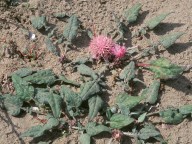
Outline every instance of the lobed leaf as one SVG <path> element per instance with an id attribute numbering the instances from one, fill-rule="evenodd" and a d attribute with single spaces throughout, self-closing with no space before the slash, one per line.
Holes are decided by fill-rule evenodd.
<path id="1" fill-rule="evenodd" d="M 47 23 L 46 21 L 46 17 L 45 16 L 41 16 L 39 17 L 33 17 L 31 18 L 32 26 L 35 28 L 39 30 L 46 27 Z"/>
<path id="2" fill-rule="evenodd" d="M 62 110 L 62 99 L 60 95 L 55 94 L 52 92 L 47 92 L 39 90 L 37 90 L 35 97 L 35 98 L 39 103 L 44 104 L 49 104 L 51 108 L 53 114 L 55 118 L 59 118 Z"/>
<path id="3" fill-rule="evenodd" d="M 155 104 L 157 100 L 159 95 L 160 81 L 158 80 L 154 80 L 153 82 L 148 88 L 144 89 L 144 90 L 141 95 L 144 97 L 146 97 L 146 102 L 150 103 L 151 104 Z"/>
<path id="4" fill-rule="evenodd" d="M 20 97 L 16 96 L 13 96 L 8 94 L 4 96 L 3 97 L 3 101 L 2 99 L 3 103 L 3 107 L 5 107 L 5 108 L 8 112 L 10 114 L 13 116 L 18 116 L 20 114 L 22 105 L 23 105 L 23 101 Z"/>
<path id="5" fill-rule="evenodd" d="M 91 136 L 87 134 L 81 134 L 81 137 L 80 135 L 79 140 L 80 144 L 91 144 Z"/>
<path id="6" fill-rule="evenodd" d="M 136 21 L 139 14 L 139 12 L 141 9 L 142 5 L 139 3 L 136 4 L 129 9 L 126 10 L 124 16 L 129 23 L 135 22 Z"/>
<path id="7" fill-rule="evenodd" d="M 66 86 L 62 85 L 61 88 L 61 93 L 60 91 L 62 98 L 63 96 L 64 100 L 66 103 L 68 113 L 72 116 L 74 116 L 73 110 L 74 108 L 77 112 L 78 111 L 78 107 L 81 105 L 82 101 L 81 97 L 79 97 L 79 95 L 72 91 L 68 88 Z"/>
<path id="8" fill-rule="evenodd" d="M 183 68 L 179 66 L 175 65 L 177 64 L 172 64 L 168 59 L 164 58 L 159 58 L 159 59 L 151 61 L 149 69 L 150 70 L 153 72 L 154 72 L 155 76 L 155 78 L 164 79 L 176 78 L 177 77 L 183 72 Z"/>
<path id="9" fill-rule="evenodd" d="M 64 30 L 63 35 L 69 42 L 73 42 L 71 41 L 76 37 L 78 30 L 78 29 L 80 22 L 76 16 L 74 15 L 72 15 L 69 20 L 67 25 Z"/>
<path id="10" fill-rule="evenodd" d="M 127 83 L 132 79 L 135 77 L 135 64 L 132 60 L 121 72 L 119 76 L 119 78 L 124 80 L 125 83 Z"/>
<path id="11" fill-rule="evenodd" d="M 60 80 L 65 83 L 70 84 L 76 86 L 80 86 L 80 84 L 74 81 L 67 79 L 64 75 L 60 75 L 59 77 L 59 81 Z"/>
<path id="12" fill-rule="evenodd" d="M 57 56 L 60 56 L 60 53 L 57 48 L 48 37 L 47 39 L 46 37 L 45 42 L 46 46 L 48 50 Z"/>
<path id="13" fill-rule="evenodd" d="M 146 111 L 145 113 L 141 114 L 138 119 L 138 123 L 141 123 L 145 120 L 147 113 Z"/>
<path id="14" fill-rule="evenodd" d="M 184 114 L 182 115 L 187 115 L 192 113 L 192 105 L 190 104 L 186 105 L 184 105 L 179 108 L 179 113 Z"/>
<path id="15" fill-rule="evenodd" d="M 29 68 L 21 68 L 19 69 L 12 74 L 13 76 L 15 74 L 22 78 L 27 76 L 31 75 L 34 71 Z"/>
<path id="16" fill-rule="evenodd" d="M 86 131 L 88 135 L 93 136 L 94 136 L 103 132 L 107 132 L 111 133 L 111 129 L 106 126 L 99 124 L 98 124 L 94 122 L 89 122 L 86 126 Z"/>
<path id="17" fill-rule="evenodd" d="M 27 101 L 31 100 L 34 95 L 34 87 L 32 86 L 27 82 L 18 76 L 19 75 L 14 74 L 12 75 L 12 79 L 16 92 L 17 96 L 21 98 L 20 99 L 24 101 Z"/>
<path id="18" fill-rule="evenodd" d="M 162 21 L 171 13 L 164 13 L 162 14 L 161 14 L 149 20 L 146 24 L 146 25 L 149 29 L 153 29 Z"/>
<path id="19" fill-rule="evenodd" d="M 53 117 L 49 117 L 47 123 L 44 125 L 40 125 L 34 126 L 29 129 L 20 135 L 20 137 L 31 137 L 36 138 L 42 136 L 43 136 L 43 135 L 45 132 L 50 130 L 53 129 L 59 125 L 59 120 L 57 120 L 57 119 Z"/>
<path id="20" fill-rule="evenodd" d="M 94 80 L 92 81 L 86 82 L 82 88 L 81 86 L 81 91 L 79 95 L 80 95 L 81 99 L 84 101 L 88 99 L 95 94 L 99 93 L 101 89 L 100 88 L 99 83 L 98 85 L 98 80 Z"/>
<path id="21" fill-rule="evenodd" d="M 170 124 L 178 124 L 182 122 L 184 118 L 182 117 L 184 116 L 175 109 L 170 109 L 172 108 L 168 109 L 167 109 L 159 112 L 160 117 L 163 118 L 164 122 Z"/>
<path id="22" fill-rule="evenodd" d="M 116 129 L 120 129 L 133 123 L 134 121 L 134 119 L 129 116 L 128 116 L 121 114 L 116 114 L 112 115 L 112 117 L 110 119 L 110 123 L 109 121 L 110 125 L 110 127 Z"/>
<path id="23" fill-rule="evenodd" d="M 20 137 L 35 137 L 33 138 L 41 136 L 44 134 L 44 131 L 42 131 L 43 127 L 42 125 L 36 125 L 38 126 L 34 126 L 29 129 L 20 135 Z"/>
<path id="24" fill-rule="evenodd" d="M 94 79 L 97 79 L 98 77 L 96 73 L 89 67 L 84 64 L 79 64 L 81 65 L 77 66 L 77 70 L 80 74 L 90 76 Z"/>
<path id="25" fill-rule="evenodd" d="M 39 84 L 37 85 L 45 84 L 49 85 L 53 84 L 56 80 L 56 76 L 51 69 L 46 69 L 48 70 L 40 70 L 33 74 L 24 78 L 24 80 L 33 84 Z"/>
<path id="26" fill-rule="evenodd" d="M 127 107 L 127 108 L 131 109 L 137 105 L 144 99 L 146 98 L 142 96 L 143 97 L 135 96 L 131 96 L 125 93 L 122 94 L 118 95 L 116 99 L 116 103 L 118 106 L 122 106 L 122 105 Z"/>
<path id="27" fill-rule="evenodd" d="M 183 34 L 186 34 L 183 32 L 178 32 L 169 34 L 166 35 L 161 37 L 159 43 L 160 41 L 160 43 L 163 47 L 167 49 L 168 48 L 175 43 L 176 40 L 180 38 Z"/>
<path id="28" fill-rule="evenodd" d="M 96 115 L 97 117 L 97 114 L 102 107 L 103 107 L 104 103 L 104 101 L 97 95 L 95 96 L 94 96 L 88 100 L 89 110 L 89 115 L 88 116 L 91 121 Z"/>
<path id="29" fill-rule="evenodd" d="M 140 139 L 145 140 L 146 140 L 153 137 L 153 138 L 161 135 L 159 131 L 157 130 L 156 129 L 153 125 L 149 124 L 150 125 L 145 125 L 144 128 L 143 128 L 139 131 L 139 135 L 138 135 Z"/>

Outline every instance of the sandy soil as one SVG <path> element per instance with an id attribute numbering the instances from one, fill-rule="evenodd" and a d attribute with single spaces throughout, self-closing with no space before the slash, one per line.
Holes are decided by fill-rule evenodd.
<path id="1" fill-rule="evenodd" d="M 136 23 L 129 28 L 133 29 L 144 24 L 148 19 L 158 14 L 165 12 L 174 12 L 168 16 L 154 31 L 150 33 L 150 39 L 154 42 L 158 40 L 159 36 L 172 32 L 183 32 L 187 33 L 184 35 L 167 51 L 162 52 L 161 55 L 180 65 L 192 65 L 192 0 L 106 0 L 67 0 L 59 2 L 59 0 L 28 0 L 33 10 L 28 9 L 24 3 L 16 7 L 6 8 L 5 0 L 0 0 L 0 8 L 1 12 L 0 19 L 0 78 L 1 82 L 5 77 L 21 67 L 32 67 L 35 69 L 51 68 L 57 74 L 63 73 L 73 80 L 78 79 L 78 75 L 71 73 L 71 69 L 62 66 L 58 61 L 58 57 L 55 56 L 47 51 L 44 41 L 46 35 L 39 32 L 32 27 L 30 23 L 30 17 L 33 15 L 46 15 L 50 26 L 58 28 L 58 32 L 62 32 L 63 28 L 67 22 L 58 20 L 49 16 L 54 12 L 65 12 L 70 15 L 75 13 L 81 21 L 83 26 L 93 29 L 96 35 L 114 31 L 114 23 L 112 13 L 116 13 L 120 18 L 124 10 L 139 1 L 143 5 L 141 13 Z M 158 109 L 163 109 L 169 107 L 181 106 L 185 104 L 192 104 L 192 72 L 190 70 L 175 80 L 163 82 L 164 87 L 160 95 L 161 95 Z M 17 118 L 11 116 L 0 110 L 0 144 L 37 143 L 28 138 L 22 139 L 18 138 L 19 134 L 30 127 L 39 123 L 40 122 L 34 119 L 29 115 L 24 115 Z M 169 144 L 190 144 L 192 141 L 192 126 L 191 119 L 187 119 L 178 125 L 156 125 Z M 68 52 L 66 56 L 70 61 L 77 57 L 86 56 L 88 55 L 87 50 L 89 42 L 89 38 L 83 33 L 75 39 L 75 49 Z M 14 52 L 15 47 L 22 52 L 25 47 L 31 47 L 35 44 L 44 54 L 43 58 L 33 61 L 24 61 L 17 56 Z M 62 136 L 56 133 L 45 138 L 45 141 L 49 139 L 54 140 L 54 144 L 66 143 L 73 144 L 78 143 L 78 138 L 79 134 L 77 132 L 67 137 Z M 114 77 L 111 73 L 107 78 L 107 84 L 113 90 L 108 90 L 108 94 L 105 98 L 109 105 L 113 104 L 114 99 L 119 91 L 119 87 L 113 83 Z M 143 47 L 146 45 L 146 40 L 131 40 L 131 33 L 128 32 L 126 46 L 129 47 L 139 45 Z M 28 40 L 21 29 L 22 25 L 26 29 L 35 33 L 38 39 L 35 43 Z M 109 137 L 99 136 L 94 138 L 94 144 L 107 144 L 109 140 Z M 144 81 L 149 84 L 152 77 L 149 73 L 145 73 Z M 15 44 L 9 44 L 5 48 L 2 46 L 11 40 Z M 155 56 L 151 58 L 144 58 L 142 61 L 146 62 L 155 58 Z M 151 121 L 158 121 L 158 118 L 152 118 Z M 3 90 L 4 93 L 9 92 L 5 87 Z M 62 49 L 63 45 L 62 44 L 58 46 Z M 97 65 L 93 67 L 97 70 Z M 128 143 L 127 140 L 122 143 Z"/>

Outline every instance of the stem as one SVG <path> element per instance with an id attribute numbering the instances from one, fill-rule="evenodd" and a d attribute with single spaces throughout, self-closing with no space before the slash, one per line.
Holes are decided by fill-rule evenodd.
<path id="1" fill-rule="evenodd" d="M 142 67 L 149 67 L 151 65 L 149 64 L 141 63 L 137 63 L 137 66 Z"/>
<path id="2" fill-rule="evenodd" d="M 123 134 L 130 137 L 134 137 L 135 138 L 139 136 L 135 133 L 127 132 L 123 132 Z"/>
<path id="3" fill-rule="evenodd" d="M 148 117 L 156 115 L 159 115 L 159 112 L 153 112 L 155 113 L 150 113 L 146 115 Z"/>

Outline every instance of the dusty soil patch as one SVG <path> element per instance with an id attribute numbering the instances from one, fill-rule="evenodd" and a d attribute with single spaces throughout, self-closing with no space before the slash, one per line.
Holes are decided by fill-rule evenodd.
<path id="1" fill-rule="evenodd" d="M 3 0 L 1 0 L 0 11 L 1 9 L 0 22 L 0 55 L 0 81 L 16 70 L 23 67 L 31 67 L 35 69 L 46 69 L 51 68 L 57 74 L 64 74 L 73 80 L 79 80 L 79 75 L 71 73 L 71 69 L 63 66 L 59 63 L 58 58 L 46 50 L 45 41 L 45 34 L 40 33 L 31 26 L 30 21 L 30 17 L 33 15 L 45 15 L 49 17 L 48 22 L 51 27 L 58 27 L 58 32 L 62 32 L 66 22 L 64 21 L 59 21 L 55 18 L 50 17 L 51 13 L 66 11 L 69 15 L 75 13 L 80 19 L 84 27 L 94 28 L 95 34 L 104 34 L 114 30 L 114 23 L 112 14 L 115 13 L 120 17 L 126 8 L 132 6 L 134 3 L 139 2 L 143 5 L 141 14 L 137 23 L 131 27 L 134 28 L 140 26 L 150 18 L 157 14 L 164 12 L 174 12 L 160 24 L 150 36 L 150 40 L 157 41 L 158 37 L 165 34 L 173 31 L 176 32 L 181 31 L 187 33 L 179 39 L 176 44 L 173 45 L 169 51 L 165 51 L 159 55 L 161 55 L 180 65 L 192 65 L 192 39 L 192 4 L 191 0 L 161 0 L 157 1 L 149 0 L 112 0 L 94 0 L 90 1 L 86 0 L 79 0 L 75 1 L 69 0 L 58 2 L 60 1 L 46 0 L 30 0 L 29 2 L 33 9 L 33 10 L 28 9 L 25 2 L 15 7 L 7 7 Z M 164 82 L 164 88 L 161 93 L 160 102 L 158 108 L 160 110 L 169 107 L 181 106 L 185 104 L 192 104 L 192 72 L 188 70 L 188 72 L 176 79 L 176 80 Z M 20 140 L 18 135 L 30 127 L 40 122 L 34 119 L 29 115 L 25 115 L 18 118 L 6 115 L 6 113 L 1 111 L 0 114 L 0 136 L 1 134 L 0 143 L 3 144 L 22 143 L 30 143 L 31 139 Z M 192 140 L 192 124 L 190 119 L 187 119 L 178 125 L 156 125 L 159 129 L 164 137 L 171 144 L 190 144 Z M 69 51 L 66 56 L 70 60 L 80 57 L 88 56 L 87 50 L 90 39 L 84 34 L 77 36 L 75 43 L 75 49 Z M 37 60 L 23 61 L 14 51 L 15 47 L 22 52 L 27 47 L 31 47 L 34 45 L 43 52 L 43 57 Z M 117 94 L 121 91 L 119 87 L 113 83 L 114 79 L 114 74 L 109 74 L 106 79 L 109 87 L 108 94 L 104 97 L 110 106 L 113 102 Z M 57 144 L 62 143 L 78 143 L 78 132 L 66 137 L 58 134 L 51 135 L 51 140 L 55 139 L 53 143 Z M 128 32 L 126 46 L 131 47 L 131 46 L 140 45 L 144 47 L 147 44 L 145 40 L 130 40 L 131 34 Z M 35 43 L 28 40 L 23 32 L 21 26 L 36 34 L 38 39 Z M 107 144 L 109 140 L 108 136 L 106 137 L 100 136 L 94 138 L 94 143 L 99 144 Z M 145 72 L 144 82 L 150 83 L 152 76 Z M 146 62 L 156 57 L 142 59 L 142 61 Z M 2 88 L 4 93 L 9 92 L 8 88 Z M 10 41 L 14 41 L 14 44 L 6 44 Z M 94 65 L 94 69 L 98 69 L 99 65 Z M 151 121 L 158 121 L 158 119 L 152 118 Z M 61 49 L 65 46 L 61 44 L 59 46 Z M 122 143 L 128 143 L 126 140 Z M 44 139 L 48 140 L 49 136 Z M 116 69 L 117 73 L 120 69 Z"/>

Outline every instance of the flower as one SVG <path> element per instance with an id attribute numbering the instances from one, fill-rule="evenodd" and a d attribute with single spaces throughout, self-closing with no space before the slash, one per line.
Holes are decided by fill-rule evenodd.
<path id="1" fill-rule="evenodd" d="M 126 48 L 123 46 L 116 44 L 115 45 L 113 49 L 112 50 L 112 54 L 116 57 L 114 58 L 120 59 L 124 57 L 126 53 Z"/>
<path id="2" fill-rule="evenodd" d="M 101 58 L 105 59 L 103 60 L 108 60 L 108 59 L 112 54 L 112 49 L 114 49 L 115 44 L 112 39 L 102 35 L 101 35 L 94 37 L 91 41 L 89 47 L 89 51 L 91 54 L 92 58 L 97 59 L 97 60 Z"/>

